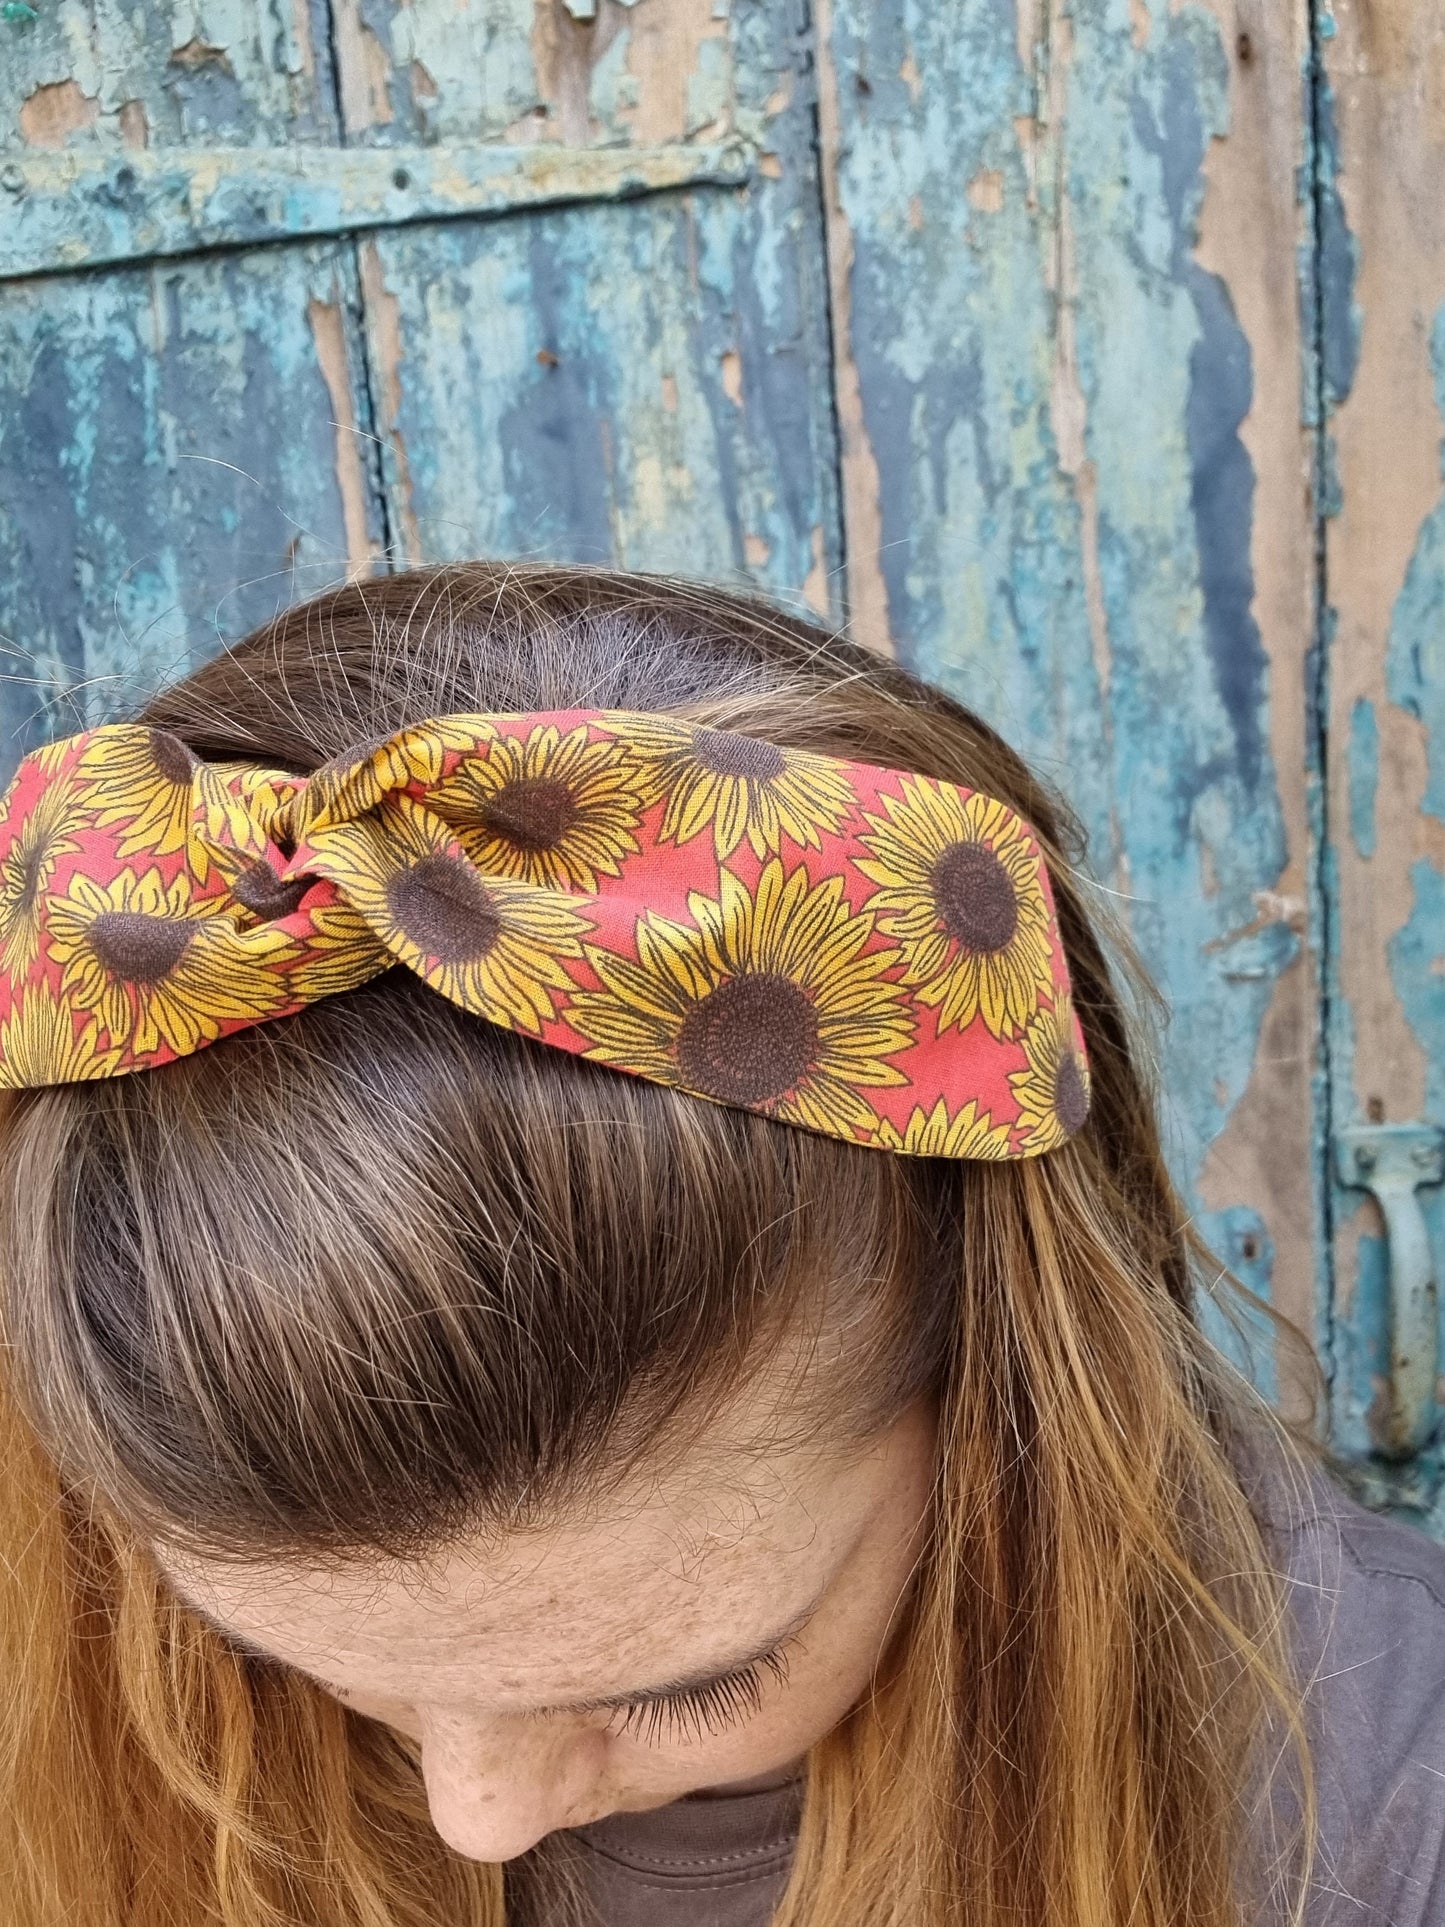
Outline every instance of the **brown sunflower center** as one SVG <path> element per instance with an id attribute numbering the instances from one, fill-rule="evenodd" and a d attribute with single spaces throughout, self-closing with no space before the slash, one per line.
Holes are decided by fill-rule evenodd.
<path id="1" fill-rule="evenodd" d="M 195 933 L 195 926 L 179 919 L 125 910 L 113 910 L 100 913 L 89 926 L 88 945 L 110 976 L 132 983 L 156 983 L 166 977 L 182 959 Z"/>
<path id="2" fill-rule="evenodd" d="M 20 852 L 14 870 L 16 907 L 23 912 L 33 909 L 45 879 L 47 851 L 44 842 L 38 840 L 31 843 Z"/>
<path id="3" fill-rule="evenodd" d="M 693 750 L 696 761 L 716 775 L 764 781 L 778 778 L 786 769 L 786 756 L 780 748 L 770 743 L 732 733 L 702 728 L 695 732 Z"/>
<path id="4" fill-rule="evenodd" d="M 505 785 L 481 806 L 480 822 L 493 834 L 523 850 L 538 852 L 553 849 L 578 819 L 580 810 L 568 786 L 558 779 L 540 777 L 523 778 Z"/>
<path id="5" fill-rule="evenodd" d="M 978 952 L 996 952 L 1005 949 L 1015 936 L 1018 923 L 1018 903 L 1015 889 L 1002 862 L 990 849 L 976 841 L 959 841 L 946 848 L 934 864 L 929 879 L 944 928 L 966 949 Z"/>
<path id="6" fill-rule="evenodd" d="M 178 785 L 190 785 L 193 759 L 185 745 L 172 733 L 152 728 L 149 732 L 149 745 L 153 762 L 164 778 Z"/>
<path id="7" fill-rule="evenodd" d="M 689 1010 L 677 1037 L 677 1058 L 684 1081 L 691 1089 L 726 1103 L 755 1106 L 781 1097 L 796 1086 L 817 1057 L 819 1037 L 818 1015 L 812 1002 L 799 986 L 778 973 L 759 972 L 739 975 L 723 982 Z"/>
<path id="8" fill-rule="evenodd" d="M 387 880 L 386 893 L 390 914 L 408 939 L 424 953 L 444 964 L 464 964 L 486 957 L 502 930 L 501 917 L 491 892 L 471 865 L 442 854 L 427 854 Z"/>
<path id="9" fill-rule="evenodd" d="M 240 872 L 231 886 L 231 893 L 244 908 L 263 920 L 275 921 L 293 913 L 311 886 L 313 878 L 301 878 L 288 882 L 282 882 L 272 864 L 264 859 L 259 859 Z"/>
<path id="10" fill-rule="evenodd" d="M 1071 1136 L 1081 1128 L 1088 1114 L 1089 1098 L 1076 1056 L 1071 1048 L 1066 1048 L 1059 1065 L 1055 1080 L 1055 1110 L 1065 1131 Z"/>

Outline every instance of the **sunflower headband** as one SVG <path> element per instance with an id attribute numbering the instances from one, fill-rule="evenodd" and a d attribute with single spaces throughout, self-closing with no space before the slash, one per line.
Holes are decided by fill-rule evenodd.
<path id="1" fill-rule="evenodd" d="M 657 715 L 579 710 L 521 715 L 449 715 L 400 732 L 367 753 L 301 778 L 249 765 L 202 763 L 172 734 L 134 724 L 103 725 L 27 755 L 0 807 L 0 1087 L 32 1087 L 107 1077 L 166 1063 L 405 964 L 450 1001 L 495 1023 L 622 1071 L 836 1137 L 897 1152 L 1003 1160 L 1049 1151 L 1084 1123 L 1089 1078 L 1045 865 L 1031 828 L 1001 802 L 941 781 L 821 756 Z"/>

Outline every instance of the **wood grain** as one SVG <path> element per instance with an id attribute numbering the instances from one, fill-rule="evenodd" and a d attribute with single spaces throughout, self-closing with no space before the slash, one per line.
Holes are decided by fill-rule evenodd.
<path id="1" fill-rule="evenodd" d="M 1308 1322 L 1314 1310 L 1312 1169 L 1315 1152 L 1313 990 L 1299 956 L 1309 858 L 1300 700 L 1313 616 L 1308 438 L 1298 413 L 1300 336 L 1293 265 L 1306 231 L 1296 180 L 1304 155 L 1299 88 L 1306 36 L 1303 4 L 1261 15 L 1159 5 L 875 6 L 830 0 L 825 93 L 836 113 L 830 246 L 844 296 L 835 303 L 850 598 L 908 661 L 982 710 L 1072 796 L 1088 825 L 1101 905 L 1116 905 L 1174 1006 L 1163 1059 L 1171 1153 L 1207 1232 L 1246 1281 Z M 1240 72 L 1239 33 L 1267 42 L 1268 63 Z"/>
<path id="2" fill-rule="evenodd" d="M 1331 623 L 1329 662 L 1330 1043 L 1336 1124 L 1445 1119 L 1445 550 L 1441 476 L 1445 408 L 1445 22 L 1438 10 L 1399 0 L 1339 0 L 1326 50 L 1330 182 L 1338 201 L 1324 315 L 1334 493 L 1325 542 Z M 1336 1190 L 1337 1428 L 1350 1449 L 1365 1450 L 1367 1411 L 1378 1390 L 1385 1316 L 1386 1256 L 1379 1219 L 1362 1193 Z M 1425 1466 L 1413 1474 L 1413 1502 L 1434 1508 L 1434 1529 L 1445 1530 L 1445 1508 L 1433 1496 L 1439 1472 Z M 1438 1195 L 1425 1194 L 1442 1250 L 1445 1222 Z"/>
<path id="3" fill-rule="evenodd" d="M 663 14 L 608 5 L 591 24 L 543 10 L 546 83 L 565 92 L 565 63 L 592 34 L 587 131 L 610 130 L 599 74 L 613 71 L 606 100 L 623 98 L 621 74 L 639 61 L 627 131 L 711 140 L 744 137 L 762 158 L 745 188 L 702 187 L 629 205 L 580 207 L 482 226 L 463 222 L 376 235 L 366 243 L 363 281 L 390 521 L 407 560 L 484 553 L 562 557 L 756 582 L 826 612 L 839 566 L 826 292 L 804 11 L 791 1 L 736 8 L 731 32 L 711 4 Z M 709 77 L 722 56 L 730 62 L 726 88 L 714 94 Z"/>

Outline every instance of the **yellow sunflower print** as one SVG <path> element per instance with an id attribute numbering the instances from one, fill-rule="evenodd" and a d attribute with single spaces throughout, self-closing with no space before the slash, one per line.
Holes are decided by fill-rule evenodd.
<path id="1" fill-rule="evenodd" d="M 283 815 L 297 786 L 275 772 L 235 765 L 201 763 L 194 773 L 192 810 L 186 856 L 194 875 L 205 880 L 212 862 L 227 885 L 257 862 L 269 864 L 269 849 L 282 833 Z"/>
<path id="2" fill-rule="evenodd" d="M 951 1118 L 945 1102 L 941 1097 L 929 1113 L 915 1105 L 901 1134 L 889 1119 L 881 1119 L 875 1141 L 885 1149 L 921 1156 L 1001 1160 L 1010 1156 L 1010 1132 L 1008 1124 L 996 1125 L 989 1113 L 979 1111 L 975 1100 L 970 1100 Z"/>
<path id="3" fill-rule="evenodd" d="M 303 940 L 303 959 L 290 974 L 289 983 L 299 1001 L 306 1004 L 355 988 L 392 967 L 397 959 L 382 943 L 364 917 L 340 897 L 332 903 L 318 906 L 309 911 L 311 930 Z"/>
<path id="4" fill-rule="evenodd" d="M 215 1040 L 227 1024 L 261 1021 L 282 1011 L 292 1000 L 282 971 L 298 952 L 295 943 L 271 926 L 242 931 L 211 902 L 195 901 L 184 872 L 167 886 L 156 869 L 137 873 L 127 867 L 105 885 L 77 873 L 64 896 L 49 901 L 47 953 L 61 971 L 62 990 L 76 1008 L 94 1013 L 110 1042 L 141 1058 L 166 1048 L 181 1056 Z"/>
<path id="5" fill-rule="evenodd" d="M 902 777 L 903 800 L 884 796 L 885 817 L 866 816 L 870 832 L 859 839 L 871 855 L 857 860 L 857 869 L 879 888 L 867 901 L 884 933 L 899 940 L 906 959 L 904 981 L 916 988 L 920 1002 L 939 1008 L 938 1029 L 965 1028 L 979 1015 L 996 1039 L 1016 1037 L 1053 989 L 1049 909 L 1040 880 L 1040 855 L 1024 823 L 1002 803 L 979 794 L 965 795 L 949 785 L 910 775 Z"/>
<path id="6" fill-rule="evenodd" d="M 27 753 L 27 760 L 31 761 L 50 779 L 60 774 L 75 755 L 75 737 L 67 736 L 46 743 Z"/>
<path id="7" fill-rule="evenodd" d="M 899 956 L 894 948 L 863 954 L 875 931 L 872 917 L 852 912 L 837 876 L 812 886 L 802 865 L 786 876 L 780 858 L 764 866 L 754 895 L 730 872 L 723 870 L 718 900 L 694 892 L 688 900 L 696 929 L 649 912 L 636 924 L 637 963 L 588 945 L 587 955 L 604 989 L 577 992 L 565 1014 L 595 1060 L 725 1103 L 765 1111 L 781 1120 L 849 1138 L 874 1131 L 879 1121 L 858 1088 L 891 1088 L 907 1081 L 887 1059 L 913 1042 L 913 1024 L 901 986 L 882 980 Z"/>
<path id="8" fill-rule="evenodd" d="M 141 855 L 153 860 L 186 849 L 191 826 L 193 757 L 180 740 L 168 732 L 139 725 L 117 724 L 95 730 L 76 767 L 77 792 L 91 820 L 100 828 L 124 827 L 114 849 L 122 861 Z M 197 879 L 205 881 L 204 866 Z"/>
<path id="9" fill-rule="evenodd" d="M 301 779 L 253 765 L 232 762 L 209 765 L 217 781 L 230 791 L 265 836 L 273 839 L 281 812 L 301 786 Z"/>
<path id="10" fill-rule="evenodd" d="M 284 807 L 277 831 L 299 841 L 318 830 L 353 820 L 378 806 L 382 800 L 415 784 L 429 788 L 438 781 L 448 750 L 467 750 L 492 727 L 488 718 L 478 714 L 461 714 L 432 719 L 422 725 L 401 729 L 368 749 L 330 762 L 314 772 Z"/>
<path id="11" fill-rule="evenodd" d="M 105 1078 L 115 1075 L 120 1050 L 99 1048 L 97 1020 L 91 1016 L 78 1032 L 69 1005 L 56 1001 L 47 988 L 33 986 L 0 1029 L 0 1088 L 24 1088 Z"/>
<path id="12" fill-rule="evenodd" d="M 1035 1155 L 1051 1150 L 1078 1131 L 1087 1117 L 1091 1097 L 1088 1064 L 1075 1045 L 1070 998 L 1059 995 L 1053 1008 L 1040 1011 L 1023 1035 L 1026 1068 L 1010 1073 L 1009 1081 L 1020 1108 L 1017 1124 L 1022 1155 Z"/>
<path id="13" fill-rule="evenodd" d="M 59 858 L 80 848 L 67 831 L 75 824 L 70 796 L 66 785 L 54 782 L 39 793 L 0 863 L 0 964 L 11 981 L 24 977 L 39 952 L 44 902 Z"/>
<path id="14" fill-rule="evenodd" d="M 509 878 L 486 877 L 453 846 L 445 824 L 407 796 L 393 796 L 365 819 L 315 831 L 310 841 L 317 871 L 330 877 L 387 949 L 453 1002 L 493 1021 L 534 1034 L 555 1015 L 558 998 L 572 986 L 558 959 L 579 957 L 591 921 L 548 892 Z"/>
<path id="15" fill-rule="evenodd" d="M 624 859 L 639 852 L 638 826 L 657 793 L 654 773 L 618 742 L 590 740 L 585 724 L 563 734 L 554 723 L 533 729 L 524 740 L 493 732 L 484 754 L 466 755 L 428 797 L 428 805 L 448 823 L 473 861 L 489 876 L 508 876 L 534 886 L 593 893 L 601 876 L 617 877 Z"/>
<path id="16" fill-rule="evenodd" d="M 685 844 L 711 826 L 716 856 L 722 862 L 746 839 L 756 857 L 779 853 L 784 835 L 798 846 L 820 847 L 820 833 L 835 833 L 853 808 L 853 792 L 849 780 L 834 760 L 742 735 L 655 716 L 628 715 L 625 728 L 625 742 L 654 761 L 655 793 L 668 795 L 658 841 Z"/>

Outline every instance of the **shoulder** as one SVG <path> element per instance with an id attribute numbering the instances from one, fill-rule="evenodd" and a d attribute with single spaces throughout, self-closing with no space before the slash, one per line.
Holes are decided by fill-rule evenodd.
<path id="1" fill-rule="evenodd" d="M 1287 1508 L 1276 1510 L 1269 1527 L 1279 1546 L 1292 1609 L 1303 1641 L 1327 1647 L 1335 1658 L 1347 1647 L 1362 1664 L 1383 1663 L 1390 1653 L 1408 1652 L 1425 1667 L 1437 1666 L 1445 1679 L 1445 1550 L 1414 1527 L 1365 1510 L 1318 1474 L 1309 1474 L 1296 1488 Z"/>
<path id="2" fill-rule="evenodd" d="M 1319 1479 L 1310 1479 L 1277 1528 L 1314 1753 L 1319 1803 L 1319 1853 L 1309 1927 L 1445 1927 L 1445 1551 L 1412 1527 L 1370 1514 Z"/>

